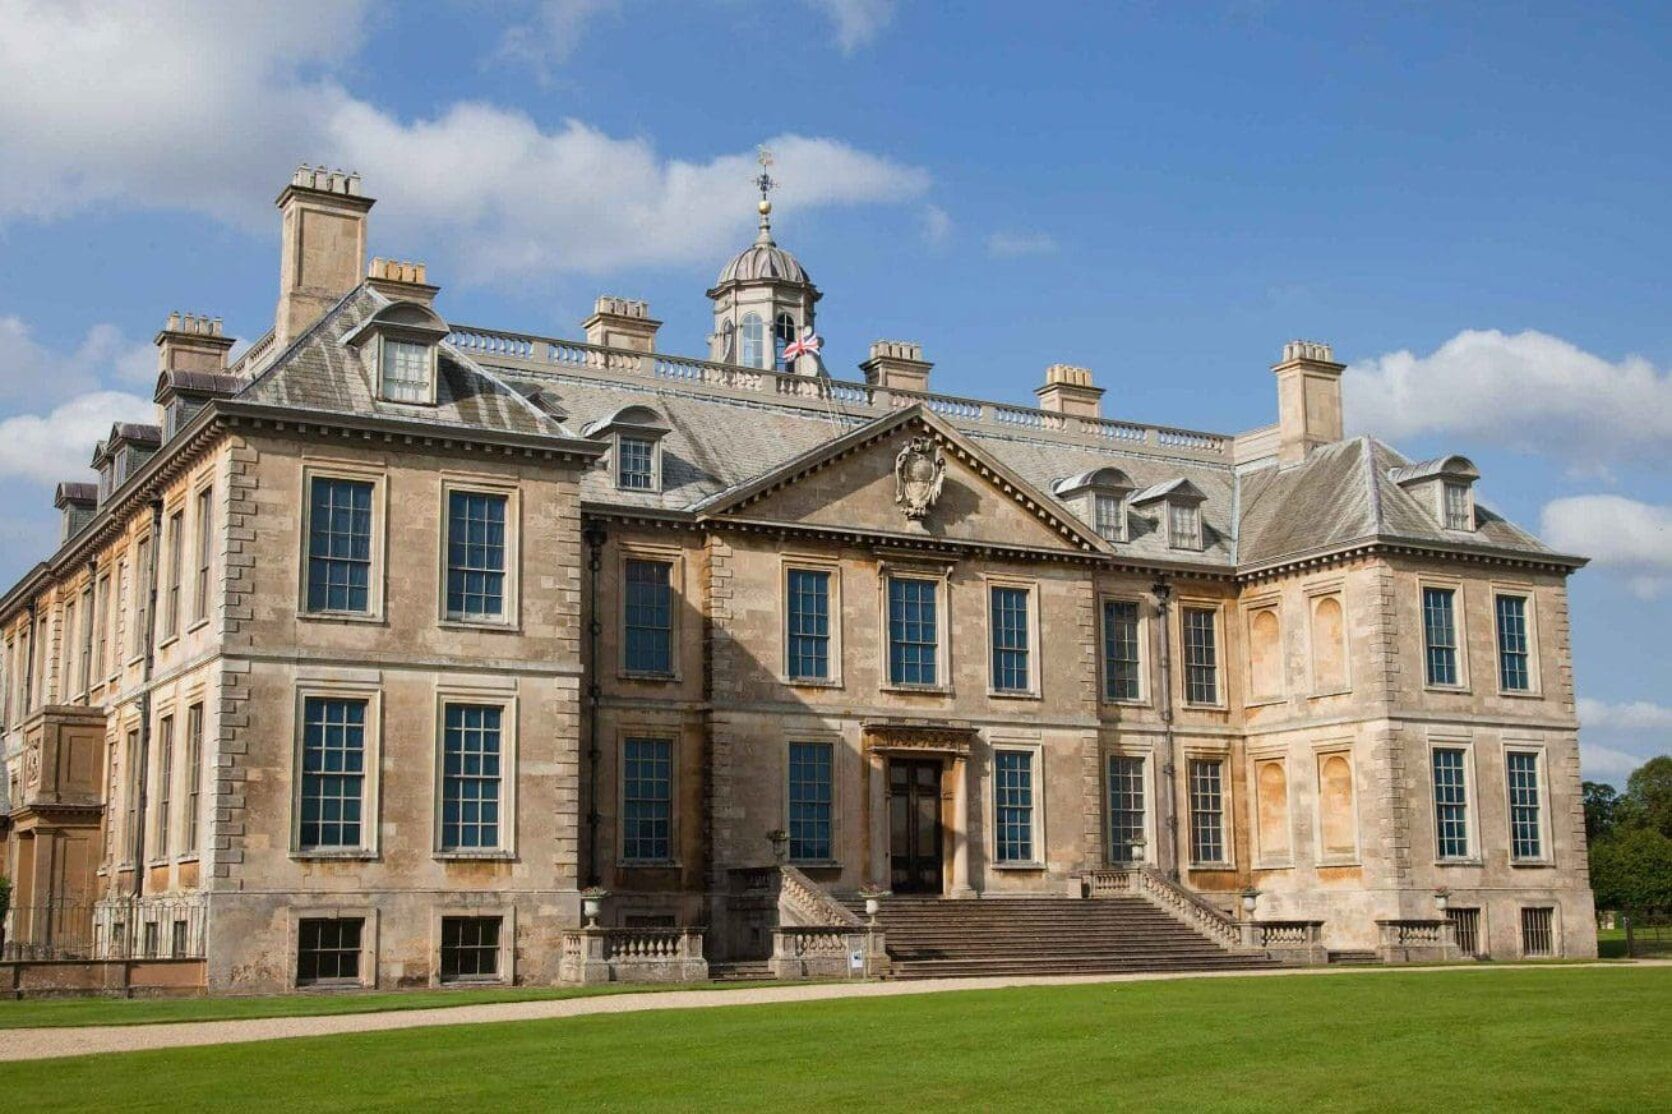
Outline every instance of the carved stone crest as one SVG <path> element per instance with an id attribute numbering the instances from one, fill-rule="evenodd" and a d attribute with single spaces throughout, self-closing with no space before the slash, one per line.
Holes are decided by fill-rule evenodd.
<path id="1" fill-rule="evenodd" d="M 919 522 L 924 519 L 941 494 L 946 464 L 944 456 L 931 437 L 918 436 L 910 439 L 897 455 L 895 463 L 896 487 L 896 503 L 902 507 L 908 519 Z"/>

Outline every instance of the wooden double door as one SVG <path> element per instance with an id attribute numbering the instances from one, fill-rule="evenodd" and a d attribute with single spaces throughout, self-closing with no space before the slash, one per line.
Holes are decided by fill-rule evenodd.
<path id="1" fill-rule="evenodd" d="M 896 893 L 940 894 L 942 890 L 943 832 L 941 805 L 943 763 L 941 759 L 893 758 L 888 763 L 889 789 L 890 889 Z"/>

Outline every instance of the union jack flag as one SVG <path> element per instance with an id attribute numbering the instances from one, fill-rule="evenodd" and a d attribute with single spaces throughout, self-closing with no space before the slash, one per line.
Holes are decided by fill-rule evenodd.
<path id="1" fill-rule="evenodd" d="M 813 333 L 811 327 L 806 327 L 803 337 L 786 345 L 782 356 L 786 362 L 793 360 L 803 355 L 818 355 L 822 347 L 822 338 Z"/>

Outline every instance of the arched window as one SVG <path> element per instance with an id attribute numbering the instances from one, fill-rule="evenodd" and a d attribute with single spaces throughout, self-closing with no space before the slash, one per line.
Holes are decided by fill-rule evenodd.
<path id="1" fill-rule="evenodd" d="M 736 363 L 736 332 L 734 323 L 727 319 L 721 327 L 720 354 L 720 362 L 727 363 Z"/>
<path id="2" fill-rule="evenodd" d="M 794 320 L 788 313 L 780 313 L 775 320 L 773 332 L 774 340 L 774 369 L 780 371 L 789 370 L 783 355 L 786 347 L 797 338 L 797 328 Z"/>
<path id="3" fill-rule="evenodd" d="M 741 336 L 741 358 L 739 362 L 747 367 L 764 367 L 765 343 L 763 321 L 756 313 L 749 313 L 742 318 L 740 330 Z"/>

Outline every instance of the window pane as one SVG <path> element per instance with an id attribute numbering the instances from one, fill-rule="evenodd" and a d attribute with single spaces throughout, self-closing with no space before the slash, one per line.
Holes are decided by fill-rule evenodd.
<path id="1" fill-rule="evenodd" d="M 623 765 L 623 858 L 629 861 L 666 862 L 671 860 L 671 768 L 673 743 L 664 739 L 627 739 L 624 746 Z"/>
<path id="2" fill-rule="evenodd" d="M 1033 794 L 1031 753 L 1022 751 L 995 751 L 996 843 L 998 862 L 1030 862 L 1034 860 L 1033 845 Z"/>
<path id="3" fill-rule="evenodd" d="M 366 701 L 309 697 L 304 700 L 302 766 L 300 846 L 304 849 L 333 848 L 358 848 L 362 846 L 362 809 L 365 769 L 365 725 L 367 706 Z"/>
<path id="4" fill-rule="evenodd" d="M 1097 493 L 1094 497 L 1094 528 L 1099 535 L 1107 540 L 1118 541 L 1124 538 L 1124 501 L 1120 496 Z"/>
<path id="5" fill-rule="evenodd" d="M 1186 661 L 1186 699 L 1190 704 L 1217 704 L 1217 674 L 1215 612 L 1209 609 L 1187 608 L 1183 612 Z"/>
<path id="6" fill-rule="evenodd" d="M 1458 684 L 1456 636 L 1454 617 L 1455 592 L 1451 589 L 1425 588 L 1423 592 L 1423 604 L 1427 684 L 1453 687 Z"/>
<path id="7" fill-rule="evenodd" d="M 1510 803 L 1511 837 L 1511 852 L 1514 859 L 1539 859 L 1542 853 L 1540 811 L 1541 804 L 1536 754 L 1527 752 L 1509 752 L 1507 756 L 1507 773 Z"/>
<path id="8" fill-rule="evenodd" d="M 1526 598 L 1513 596 L 1497 596 L 1495 602 L 1501 688 L 1506 691 L 1524 692 L 1530 690 L 1529 651 L 1526 621 Z"/>
<path id="9" fill-rule="evenodd" d="M 789 856 L 794 861 L 827 861 L 834 858 L 832 842 L 833 784 L 832 771 L 833 745 L 824 743 L 792 743 L 789 752 Z"/>
<path id="10" fill-rule="evenodd" d="M 626 564 L 625 607 L 625 667 L 632 672 L 671 675 L 671 565 L 664 562 L 629 560 Z"/>
<path id="11" fill-rule="evenodd" d="M 829 597 L 830 573 L 822 571 L 791 569 L 787 578 L 787 670 L 791 679 L 829 679 L 830 603 Z"/>
<path id="12" fill-rule="evenodd" d="M 357 980 L 359 976 L 359 962 L 363 921 L 357 918 L 303 919 L 298 924 L 297 980 L 299 984 L 334 981 Z"/>
<path id="13" fill-rule="evenodd" d="M 1105 698 L 1111 701 L 1135 701 L 1141 699 L 1140 676 L 1138 606 L 1136 602 L 1108 600 L 1104 605 Z"/>
<path id="14" fill-rule="evenodd" d="M 617 439 L 617 486 L 625 490 L 654 490 L 653 480 L 654 442 L 646 438 L 622 436 Z"/>
<path id="15" fill-rule="evenodd" d="M 447 917 L 442 919 L 441 976 L 444 981 L 459 979 L 489 979 L 498 977 L 501 922 L 500 917 Z"/>
<path id="16" fill-rule="evenodd" d="M 506 513 L 508 498 L 501 494 L 454 491 L 449 493 L 447 610 L 450 615 L 460 617 L 499 617 L 505 612 Z"/>
<path id="17" fill-rule="evenodd" d="M 1180 503 L 1169 503 L 1169 541 L 1173 548 L 1199 550 L 1201 546 L 1199 508 L 1193 505 Z"/>
<path id="18" fill-rule="evenodd" d="M 371 482 L 315 477 L 310 484 L 308 591 L 308 610 L 316 611 L 369 612 L 369 593 L 371 569 L 371 510 L 373 486 Z"/>
<path id="19" fill-rule="evenodd" d="M 936 581 L 901 578 L 889 578 L 889 676 L 892 684 L 932 685 L 937 682 L 937 648 Z"/>
<path id="20" fill-rule="evenodd" d="M 1024 692 L 1030 689 L 1029 671 L 1028 592 L 1023 589 L 994 587 L 991 592 L 992 652 L 992 687 L 999 691 Z"/>
<path id="21" fill-rule="evenodd" d="M 1465 775 L 1465 752 L 1460 749 L 1435 749 L 1432 756 L 1438 854 L 1440 858 L 1467 858 L 1469 854 L 1467 803 Z"/>
<path id="22" fill-rule="evenodd" d="M 1145 816 L 1144 759 L 1135 757 L 1111 756 L 1108 761 L 1108 778 L 1110 841 L 1110 862 L 1115 863 L 1141 861 L 1144 857 L 1141 845 L 1145 838 Z"/>
<path id="23" fill-rule="evenodd" d="M 1195 863 L 1220 863 L 1226 861 L 1223 824 L 1222 761 L 1216 760 L 1192 760 L 1189 764 L 1191 858 Z"/>
<path id="24" fill-rule="evenodd" d="M 430 350 L 426 345 L 386 339 L 382 343 L 382 394 L 384 398 L 395 401 L 428 403 L 430 399 Z"/>
<path id="25" fill-rule="evenodd" d="M 500 817 L 502 773 L 502 708 L 498 706 L 450 705 L 446 706 L 443 750 L 442 850 L 494 849 L 501 846 Z"/>
<path id="26" fill-rule="evenodd" d="M 1469 503 L 1469 488 L 1464 484 L 1446 483 L 1444 486 L 1445 528 L 1456 530 L 1471 530 L 1473 526 Z"/>

